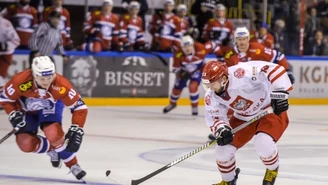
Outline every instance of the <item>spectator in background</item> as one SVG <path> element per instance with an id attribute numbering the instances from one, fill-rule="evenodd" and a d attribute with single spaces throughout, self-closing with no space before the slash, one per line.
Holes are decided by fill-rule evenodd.
<path id="1" fill-rule="evenodd" d="M 42 20 L 43 22 L 47 22 L 49 18 L 49 14 L 53 11 L 56 11 L 60 13 L 61 15 L 59 26 L 59 30 L 61 31 L 62 35 L 63 45 L 65 49 L 65 50 L 69 50 L 73 49 L 73 42 L 70 37 L 71 28 L 70 25 L 70 15 L 69 11 L 65 8 L 62 7 L 63 1 L 64 0 L 53 0 L 53 5 L 48 7 L 43 11 L 42 16 Z"/>
<path id="2" fill-rule="evenodd" d="M 128 12 L 128 7 L 131 2 L 134 1 L 138 2 L 140 5 L 140 7 L 138 15 L 139 16 L 141 17 L 143 25 L 142 23 L 142 27 L 144 31 L 146 29 L 145 22 L 145 14 L 147 13 L 148 9 L 149 9 L 147 0 L 122 0 L 122 6 L 126 11 L 127 14 Z"/>
<path id="3" fill-rule="evenodd" d="M 137 1 L 132 1 L 129 6 L 128 9 L 129 13 L 121 16 L 120 27 L 120 34 L 119 38 L 120 42 L 119 44 L 121 48 L 120 51 L 127 50 L 144 50 L 145 48 L 144 32 L 142 26 L 142 19 L 138 16 L 139 8 L 140 10 L 140 5 Z"/>
<path id="4" fill-rule="evenodd" d="M 160 14 L 155 13 L 152 17 L 152 19 L 150 23 L 150 32 L 153 36 L 153 40 L 151 48 L 154 51 L 169 52 L 173 49 L 180 45 L 180 40 L 182 35 L 181 32 L 181 19 L 174 14 L 173 13 L 175 2 L 174 0 L 165 0 L 164 3 L 164 13 Z"/>
<path id="5" fill-rule="evenodd" d="M 38 23 L 37 13 L 36 9 L 29 5 L 30 0 L 20 0 L 17 4 L 13 4 L 6 8 L 3 12 L 3 16 L 10 21 L 16 30 L 18 35 L 19 35 L 21 42 L 19 47 L 17 48 L 22 49 L 27 49 L 28 47 L 28 41 L 35 27 L 37 27 Z"/>
<path id="6" fill-rule="evenodd" d="M 320 29 L 321 28 L 321 24 L 320 20 L 317 16 L 317 12 L 316 8 L 311 8 L 310 11 L 309 22 L 311 30 L 311 35 L 313 36 L 316 30 Z"/>
<path id="7" fill-rule="evenodd" d="M 19 37 L 10 21 L 9 22 L 6 18 L 5 20 L 0 14 L 0 36 L 1 34 L 0 41 L 0 91 L 1 93 L 3 87 L 5 84 L 5 78 L 7 77 L 8 69 L 12 62 L 12 57 L 16 47 L 20 45 L 20 41 Z"/>
<path id="8" fill-rule="evenodd" d="M 101 11 L 97 10 L 93 12 L 88 16 L 87 20 L 84 25 L 84 31 L 87 35 L 86 43 L 83 43 L 78 49 L 93 52 L 98 52 L 111 50 L 118 49 L 119 41 L 119 20 L 118 16 L 112 13 L 113 5 L 113 0 L 104 0 Z"/>
<path id="9" fill-rule="evenodd" d="M 197 39 L 199 35 L 199 31 L 196 26 L 197 26 L 196 20 L 192 17 L 187 15 L 188 10 L 187 5 L 183 4 L 179 4 L 177 8 L 177 15 L 181 20 L 181 29 L 182 35 L 190 35 L 195 39 Z"/>
<path id="10" fill-rule="evenodd" d="M 230 37 L 231 37 L 234 30 L 233 31 L 233 26 L 230 20 L 226 19 L 225 14 L 226 16 L 226 9 L 224 5 L 220 4 L 219 4 L 215 6 L 215 18 L 213 18 L 209 19 L 204 27 L 202 35 L 203 40 L 206 41 L 212 41 L 217 43 L 215 44 L 222 46 L 226 46 L 230 44 Z"/>
<path id="11" fill-rule="evenodd" d="M 281 19 L 279 19 L 275 21 L 275 24 L 273 29 L 274 39 L 274 49 L 278 50 L 279 52 L 284 53 L 285 51 L 286 36 L 285 29 L 285 21 Z"/>
<path id="12" fill-rule="evenodd" d="M 196 0 L 192 6 L 191 9 L 191 15 L 192 13 L 195 17 L 196 15 L 197 28 L 199 31 L 199 37 L 197 40 L 202 42 L 206 42 L 202 40 L 203 30 L 205 25 L 208 21 L 209 19 L 213 18 L 213 10 L 215 6 L 216 2 L 212 0 Z"/>
<path id="13" fill-rule="evenodd" d="M 260 26 L 259 30 L 254 32 L 254 31 L 250 33 L 250 42 L 257 42 L 263 45 L 268 48 L 274 48 L 274 38 L 268 31 L 268 25 L 266 23 L 262 23 Z"/>
<path id="14" fill-rule="evenodd" d="M 31 37 L 29 41 L 29 47 L 31 50 L 29 61 L 30 65 L 31 66 L 33 58 L 39 56 L 49 56 L 54 61 L 52 57 L 53 50 L 57 50 L 58 54 L 63 56 L 63 59 L 64 63 L 68 63 L 68 59 L 66 55 L 62 44 L 62 40 L 61 33 L 58 27 L 60 20 L 61 14 L 56 11 L 54 11 L 49 14 L 49 20 L 50 21 L 41 23 L 35 30 Z"/>
<path id="15" fill-rule="evenodd" d="M 42 12 L 43 12 L 45 7 L 48 7 L 52 5 L 52 1 L 54 0 L 31 0 L 30 2 L 30 6 L 34 7 L 37 10 L 38 14 L 38 20 L 42 20 L 42 16 L 41 18 Z"/>
<path id="16" fill-rule="evenodd" d="M 307 45 L 305 45 L 305 48 L 304 55 L 309 55 L 320 56 L 324 55 L 324 52 L 326 48 L 326 43 L 324 43 L 323 38 L 323 32 L 321 30 L 317 30 L 315 34 L 315 38 Z"/>

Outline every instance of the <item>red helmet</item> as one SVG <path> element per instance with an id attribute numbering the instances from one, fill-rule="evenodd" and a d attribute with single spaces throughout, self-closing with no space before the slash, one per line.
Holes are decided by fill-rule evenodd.
<path id="1" fill-rule="evenodd" d="M 228 76 L 228 69 L 225 63 L 224 63 L 217 61 L 210 61 L 204 66 L 202 75 L 202 79 L 203 83 L 211 83 L 216 81 L 223 77 L 224 75 Z"/>

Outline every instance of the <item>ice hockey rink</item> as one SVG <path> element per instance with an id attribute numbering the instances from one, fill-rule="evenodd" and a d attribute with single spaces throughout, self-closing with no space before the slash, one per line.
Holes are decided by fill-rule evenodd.
<path id="1" fill-rule="evenodd" d="M 166 115 L 162 115 L 162 107 L 155 107 L 89 107 L 89 116 L 84 130 L 85 134 L 82 146 L 78 154 L 79 163 L 87 173 L 86 180 L 87 184 L 102 185 L 130 184 L 131 179 L 137 179 L 146 175 L 202 145 L 206 142 L 209 131 L 204 121 L 203 106 L 199 110 L 200 115 L 196 117 L 190 116 L 190 106 L 179 107 Z M 276 185 L 328 185 L 328 106 L 292 106 L 289 111 L 290 125 L 279 143 L 281 165 Z M 0 185 L 49 185 L 84 184 L 74 179 L 73 174 L 67 174 L 69 170 L 64 166 L 60 169 L 52 168 L 47 155 L 43 154 L 27 154 L 20 152 L 13 136 L 0 145 Z M 150 185 L 209 185 L 219 182 L 221 178 L 216 166 L 213 147 L 211 147 L 141 184 Z M 253 148 L 251 142 L 237 152 L 237 165 L 241 170 L 237 185 L 261 185 L 265 169 Z M 11 127 L 4 112 L 0 112 L 0 138 L 10 131 Z M 65 131 L 70 124 L 70 113 L 67 109 L 64 118 Z M 107 169 L 113 171 L 109 177 L 104 176 Z"/>

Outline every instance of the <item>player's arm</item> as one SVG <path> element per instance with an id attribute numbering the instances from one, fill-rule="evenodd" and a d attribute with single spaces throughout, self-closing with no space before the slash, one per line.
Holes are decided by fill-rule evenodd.
<path id="1" fill-rule="evenodd" d="M 35 29 L 38 25 L 39 21 L 38 20 L 38 14 L 37 10 L 33 7 L 31 7 L 32 9 L 33 23 L 33 28 Z"/>
<path id="2" fill-rule="evenodd" d="M 17 127 L 21 128 L 25 126 L 26 125 L 24 113 L 18 106 L 17 108 L 17 102 L 16 102 L 19 98 L 21 93 L 18 87 L 17 83 L 15 83 L 15 77 L 9 81 L 3 88 L 3 90 L 0 94 L 0 104 L 8 115 L 9 116 L 9 120 L 13 127 Z"/>
<path id="3" fill-rule="evenodd" d="M 210 97 L 209 93 L 207 92 L 205 96 L 205 119 L 206 123 L 215 137 L 219 139 L 217 139 L 217 144 L 221 146 L 224 145 L 230 144 L 233 140 L 232 128 L 230 126 L 227 114 L 228 112 L 228 108 L 223 105 L 214 105 L 214 103 Z"/>
<path id="4" fill-rule="evenodd" d="M 115 25 L 112 35 L 113 34 L 112 36 L 113 38 L 112 43 L 113 41 L 114 45 L 117 45 L 119 42 L 119 36 L 120 32 L 119 23 L 119 18 L 115 16 L 115 18 L 113 22 Z"/>
<path id="5" fill-rule="evenodd" d="M 14 51 L 16 47 L 18 47 L 20 44 L 20 39 L 15 29 L 9 20 L 8 22 L 7 20 L 7 26 L 8 26 L 5 35 L 6 33 L 5 37 L 7 41 L 4 44 L 5 44 L 5 50 L 8 51 Z M 2 43 L 0 43 L 2 44 L 4 43 Z"/>
<path id="6" fill-rule="evenodd" d="M 140 44 L 140 45 L 144 45 L 145 43 L 144 32 L 142 24 L 143 24 L 143 21 L 140 17 L 139 20 L 140 20 L 138 25 L 139 29 L 138 34 L 137 32 L 137 37 L 136 42 Z"/>
<path id="7" fill-rule="evenodd" d="M 95 14 L 94 16 L 93 12 L 88 12 L 87 14 L 87 18 L 83 25 L 83 32 L 87 34 L 90 34 L 93 27 L 94 21 Z"/>
<path id="8" fill-rule="evenodd" d="M 77 152 L 79 149 L 82 142 L 82 140 L 84 133 L 83 128 L 86 121 L 87 116 L 88 112 L 87 106 L 85 104 L 78 92 L 75 91 L 69 83 L 67 80 L 66 82 L 67 85 L 62 88 L 65 88 L 65 93 L 64 93 L 62 98 L 61 98 L 63 102 L 67 107 L 71 109 L 72 116 L 71 125 L 65 137 L 67 144 L 66 150 L 70 152 Z"/>
<path id="9" fill-rule="evenodd" d="M 279 65 L 271 63 L 267 63 L 263 62 L 259 68 L 258 66 L 259 76 L 259 80 L 260 78 L 263 82 L 268 81 L 271 85 L 270 89 L 271 91 L 270 95 L 271 99 L 271 106 L 273 107 L 274 113 L 278 115 L 285 111 L 287 111 L 289 107 L 289 104 L 288 99 L 289 93 L 293 88 L 286 71 L 285 68 Z"/>
<path id="10" fill-rule="evenodd" d="M 120 42 L 126 43 L 127 41 L 127 32 L 128 22 L 124 20 L 126 20 L 125 16 L 127 15 L 123 15 L 121 18 L 120 23 L 119 22 L 120 29 L 119 38 Z"/>
<path id="11" fill-rule="evenodd" d="M 175 22 L 175 31 L 174 35 L 175 41 L 174 39 L 175 46 L 179 46 L 180 45 L 180 41 L 182 37 L 182 33 L 181 22 L 182 20 L 178 17 L 177 16 L 175 20 L 174 18 Z"/>
<path id="12" fill-rule="evenodd" d="M 290 64 L 288 63 L 286 58 L 285 55 L 277 50 L 269 48 L 263 47 L 264 55 L 267 61 L 269 61 L 273 63 L 278 64 L 282 66 L 286 69 L 288 76 L 292 84 L 295 82 L 295 79 L 292 72 Z"/>
<path id="13" fill-rule="evenodd" d="M 65 9 L 66 23 L 65 28 L 66 34 L 66 38 L 69 39 L 70 39 L 71 28 L 70 15 L 69 11 Z"/>

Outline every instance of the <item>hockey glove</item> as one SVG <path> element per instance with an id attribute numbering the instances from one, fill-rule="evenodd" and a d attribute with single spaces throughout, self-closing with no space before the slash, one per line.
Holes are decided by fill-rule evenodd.
<path id="1" fill-rule="evenodd" d="M 14 128 L 17 127 L 21 128 L 25 126 L 26 124 L 25 120 L 25 116 L 24 112 L 17 110 L 19 111 L 12 111 L 9 115 L 9 120 L 12 125 Z"/>
<path id="2" fill-rule="evenodd" d="M 275 114 L 278 115 L 279 115 L 283 112 L 288 110 L 289 106 L 288 97 L 289 93 L 285 91 L 274 91 L 270 94 L 271 100 L 271 105 Z"/>
<path id="3" fill-rule="evenodd" d="M 0 51 L 7 51 L 8 48 L 8 44 L 5 42 L 0 42 Z"/>
<path id="4" fill-rule="evenodd" d="M 215 136 L 217 139 L 217 143 L 219 146 L 223 146 L 229 144 L 233 141 L 233 136 L 232 129 L 229 125 L 225 124 L 221 124 L 217 129 L 216 133 L 215 131 Z"/>
<path id="5" fill-rule="evenodd" d="M 66 150 L 68 152 L 72 152 L 74 153 L 78 151 L 81 145 L 82 141 L 82 140 L 84 133 L 83 129 L 76 125 L 72 125 L 69 129 L 66 135 L 65 136 L 65 142 L 67 143 Z"/>
<path id="6" fill-rule="evenodd" d="M 178 79 L 187 80 L 190 78 L 190 74 L 186 71 L 182 70 L 179 70 L 176 74 Z"/>

